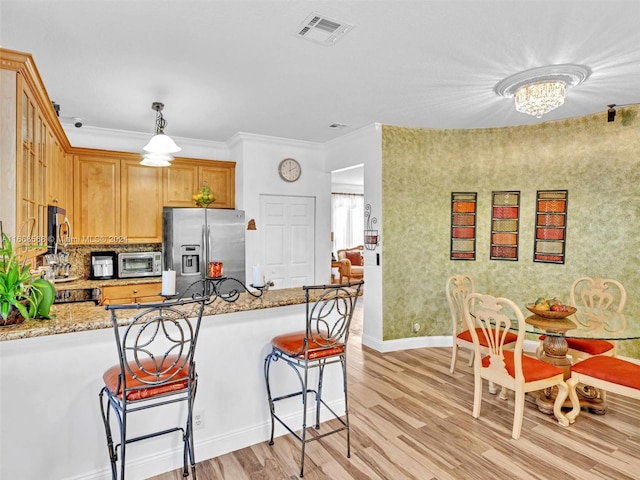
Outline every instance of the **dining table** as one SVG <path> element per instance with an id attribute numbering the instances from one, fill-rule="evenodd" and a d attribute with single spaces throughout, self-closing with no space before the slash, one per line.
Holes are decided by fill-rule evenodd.
<path id="1" fill-rule="evenodd" d="M 572 359 L 567 354 L 569 350 L 566 338 L 601 340 L 606 340 L 615 343 L 622 341 L 640 339 L 640 323 L 631 321 L 623 313 L 611 312 L 605 315 L 597 315 L 583 307 L 577 307 L 577 312 L 564 318 L 548 318 L 534 314 L 525 318 L 528 333 L 544 337 L 541 351 L 538 356 L 540 359 L 559 367 L 564 371 L 565 380 L 571 376 Z M 577 391 L 581 406 L 588 408 L 590 412 L 597 414 L 605 414 L 607 406 L 606 402 L 598 390 L 587 385 L 579 385 Z M 539 391 L 529 396 L 528 400 L 537 404 L 540 411 L 547 413 L 553 413 L 553 403 L 555 399 L 555 392 L 549 391 Z M 566 407 L 571 407 L 569 402 Z"/>

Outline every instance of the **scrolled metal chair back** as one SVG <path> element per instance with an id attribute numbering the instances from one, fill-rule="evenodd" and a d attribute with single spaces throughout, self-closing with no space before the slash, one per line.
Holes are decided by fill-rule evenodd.
<path id="1" fill-rule="evenodd" d="M 343 285 L 329 286 L 325 285 L 319 286 L 304 287 L 307 299 L 307 322 L 306 326 L 307 338 L 315 343 L 315 348 L 331 348 L 337 345 L 342 345 L 347 343 L 349 335 L 350 325 L 363 281 Z M 313 292 L 323 288 L 322 292 L 317 298 L 313 300 Z"/>
<path id="2" fill-rule="evenodd" d="M 192 368 L 195 350 L 203 309 L 208 297 L 200 297 L 158 304 L 124 305 L 115 305 L 105 307 L 110 310 L 115 330 L 121 370 L 124 374 L 121 379 L 122 386 L 126 389 L 132 390 L 184 381 L 183 370 Z M 142 310 L 128 321 L 117 317 L 116 311 L 133 308 Z M 140 383 L 129 389 L 126 383 L 128 377 Z"/>

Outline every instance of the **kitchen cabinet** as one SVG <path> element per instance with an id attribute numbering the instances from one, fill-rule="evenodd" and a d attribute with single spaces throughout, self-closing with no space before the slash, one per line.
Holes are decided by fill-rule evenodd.
<path id="1" fill-rule="evenodd" d="M 25 250 L 27 258 L 42 253 L 46 250 L 47 234 L 47 205 L 53 203 L 54 193 L 52 187 L 58 174 L 58 159 L 65 155 L 71 148 L 50 101 L 31 56 L 23 53 L 0 48 L 0 118 L 2 126 L 0 130 L 0 168 L 3 183 L 0 219 L 3 223 L 3 230 L 18 245 L 38 245 L 42 247 Z M 58 204 L 69 210 L 69 205 Z"/>
<path id="2" fill-rule="evenodd" d="M 121 216 L 121 236 L 126 238 L 128 243 L 158 243 L 162 241 L 162 218 L 161 214 L 163 205 L 162 184 L 162 169 L 140 165 L 140 161 L 137 157 L 135 160 L 130 159 L 121 161 L 121 196 L 120 200 Z"/>
<path id="3" fill-rule="evenodd" d="M 163 182 L 164 196 L 163 200 L 165 206 L 178 207 L 194 207 L 194 202 L 192 197 L 206 182 L 216 196 L 216 201 L 208 208 L 226 208 L 231 209 L 235 208 L 235 162 L 207 160 L 175 159 L 170 167 L 164 169 Z"/>
<path id="4" fill-rule="evenodd" d="M 165 206 L 178 207 L 193 207 L 194 203 L 191 196 L 199 189 L 199 182 L 197 165 L 189 162 L 174 160 L 171 166 L 163 170 L 163 203 Z"/>
<path id="5" fill-rule="evenodd" d="M 214 208 L 235 208 L 235 162 L 228 162 L 186 159 L 175 159 L 167 169 L 140 165 L 140 156 L 136 154 L 89 149 L 75 149 L 73 167 L 74 179 L 73 186 L 74 208 L 73 224 L 74 242 L 83 244 L 160 243 L 162 239 L 162 206 L 195 207 L 192 197 L 205 179 L 217 196 Z"/>
<path id="6" fill-rule="evenodd" d="M 102 155 L 75 155 L 73 169 L 73 188 L 74 204 L 73 231 L 74 243 L 89 244 L 107 244 L 114 243 L 122 236 L 121 229 L 121 207 L 120 159 Z"/>
<path id="7" fill-rule="evenodd" d="M 162 288 L 162 282 L 153 282 L 149 283 L 143 283 L 131 285 L 105 286 L 101 287 L 101 295 L 100 304 L 126 304 L 139 303 L 160 302 L 164 300 L 164 297 L 160 295 Z"/>
<path id="8" fill-rule="evenodd" d="M 231 209 L 235 208 L 235 163 L 225 162 L 200 162 L 198 169 L 199 186 L 203 186 L 205 182 L 216 196 L 216 201 L 209 207 L 218 208 L 226 208 Z"/>
<path id="9" fill-rule="evenodd" d="M 29 254 L 43 253 L 46 249 L 47 223 L 47 156 L 48 125 L 39 109 L 36 98 L 31 89 L 23 80 L 22 76 L 18 75 L 17 83 L 20 100 L 17 105 L 17 118 L 20 120 L 17 133 L 19 139 L 16 171 L 17 179 L 17 192 L 16 235 L 15 244 L 44 245 L 44 248 L 40 248 L 29 250 Z"/>
<path id="10" fill-rule="evenodd" d="M 47 188 L 47 204 L 61 207 L 67 210 L 67 216 L 69 216 L 71 207 L 70 202 L 71 196 L 69 193 L 71 186 L 71 160 L 72 156 L 66 153 L 64 149 L 53 133 L 49 130 L 48 137 Z"/>

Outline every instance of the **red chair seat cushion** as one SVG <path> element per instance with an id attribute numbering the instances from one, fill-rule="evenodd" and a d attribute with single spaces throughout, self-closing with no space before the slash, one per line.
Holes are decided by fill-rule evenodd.
<path id="1" fill-rule="evenodd" d="M 572 338 L 567 338 L 566 340 L 569 348 L 592 355 L 600 355 L 613 349 L 614 346 L 611 342 L 604 340 L 584 339 Z"/>
<path id="2" fill-rule="evenodd" d="M 604 356 L 594 356 L 572 365 L 571 371 L 579 373 L 613 383 L 640 390 L 640 365 L 616 357 Z"/>
<path id="3" fill-rule="evenodd" d="M 470 330 L 464 330 L 457 335 L 456 337 L 468 342 L 473 343 L 473 339 Z M 489 346 L 486 340 L 486 338 L 481 328 L 475 328 L 480 345 L 487 347 Z M 516 342 L 517 338 L 517 335 L 511 332 L 508 332 L 504 344 Z"/>
<path id="4" fill-rule="evenodd" d="M 178 391 L 188 388 L 189 367 L 188 362 L 180 369 L 178 367 L 184 363 L 184 356 L 181 360 L 177 361 L 177 365 L 158 376 L 152 375 L 144 371 L 134 362 L 129 363 L 131 370 L 135 373 L 137 377 L 148 382 L 159 382 L 165 379 L 168 383 L 160 385 L 150 385 L 135 378 L 127 371 L 125 377 L 126 389 L 137 388 L 127 393 L 127 400 L 132 401 L 146 399 L 159 395 Z M 122 384 L 120 387 L 120 391 L 116 392 L 118 388 L 118 382 L 121 371 L 120 365 L 115 365 L 109 369 L 103 374 L 103 378 L 105 385 L 112 393 L 117 395 L 122 399 Z M 156 370 L 153 359 L 148 358 L 140 362 L 145 370 L 152 372 Z M 164 362 L 165 365 L 173 364 L 178 357 L 174 356 L 167 356 Z M 157 370 L 164 369 L 160 366 Z"/>
<path id="5" fill-rule="evenodd" d="M 300 331 L 277 336 L 272 339 L 272 346 L 275 348 L 292 357 L 304 358 L 304 340 L 306 336 L 306 331 Z M 341 343 L 328 345 L 324 345 L 320 342 L 309 339 L 309 351 L 308 358 L 312 360 L 340 355 L 344 352 L 344 344 Z"/>
<path id="6" fill-rule="evenodd" d="M 612 343 L 605 340 L 586 339 L 576 338 L 566 338 L 568 348 L 578 351 L 586 353 L 590 355 L 600 355 L 609 351 L 615 347 Z M 544 341 L 547 336 L 543 335 L 539 337 L 539 341 Z"/>
<path id="7" fill-rule="evenodd" d="M 563 370 L 560 368 L 538 359 L 524 355 L 522 357 L 522 366 L 525 383 L 532 382 L 555 376 L 559 374 L 563 375 Z M 514 359 L 514 355 L 512 351 L 503 350 L 503 352 L 506 369 L 510 376 L 515 378 Z M 487 355 L 482 360 L 482 366 L 486 368 L 491 364 L 491 357 Z"/>

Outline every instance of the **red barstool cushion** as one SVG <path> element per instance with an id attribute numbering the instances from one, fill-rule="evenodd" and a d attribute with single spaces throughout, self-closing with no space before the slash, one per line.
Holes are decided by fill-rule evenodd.
<path id="1" fill-rule="evenodd" d="M 522 355 L 522 366 L 524 379 L 527 383 L 551 377 L 559 374 L 563 374 L 563 369 L 532 357 Z M 514 353 L 511 351 L 503 350 L 505 365 L 506 369 L 510 376 L 515 378 L 514 359 Z M 491 359 L 489 355 L 482 358 L 482 366 L 486 368 L 490 365 Z"/>
<path id="2" fill-rule="evenodd" d="M 457 335 L 456 337 L 468 342 L 473 343 L 473 339 L 470 330 L 464 330 Z M 489 346 L 486 340 L 486 338 L 481 328 L 475 328 L 480 345 L 487 347 Z M 504 344 L 515 342 L 517 339 L 517 335 L 511 332 L 508 332 Z"/>
<path id="3" fill-rule="evenodd" d="M 640 390 L 640 365 L 616 357 L 604 356 L 594 356 L 572 365 L 571 371 L 583 374 L 609 382 Z"/>
<path id="4" fill-rule="evenodd" d="M 162 385 L 149 385 L 136 379 L 128 372 L 126 374 L 126 384 L 128 389 L 130 388 L 143 387 L 127 393 L 127 400 L 131 401 L 145 399 L 164 394 L 182 390 L 188 388 L 189 367 L 188 362 L 178 371 L 179 366 L 184 362 L 183 357 L 181 357 L 176 366 L 168 370 L 158 377 L 148 374 L 141 370 L 135 362 L 131 362 L 128 364 L 137 377 L 147 381 L 153 381 L 157 382 L 172 377 L 169 383 Z M 119 376 L 121 372 L 120 365 L 115 365 L 109 369 L 103 374 L 103 378 L 105 385 L 112 393 L 117 395 L 122 399 L 122 384 L 120 387 L 120 391 L 116 392 Z M 141 361 L 143 368 L 150 371 L 155 371 L 154 361 L 150 358 Z M 167 356 L 164 362 L 166 364 L 172 364 L 179 356 Z"/>
<path id="5" fill-rule="evenodd" d="M 304 358 L 304 352 L 302 352 L 306 335 L 306 331 L 301 331 L 280 335 L 273 338 L 271 343 L 273 347 L 292 357 Z M 309 351 L 308 358 L 312 360 L 340 355 L 344 352 L 344 344 L 340 343 L 334 345 L 328 346 L 321 343 L 317 342 L 310 338 L 309 341 Z"/>

